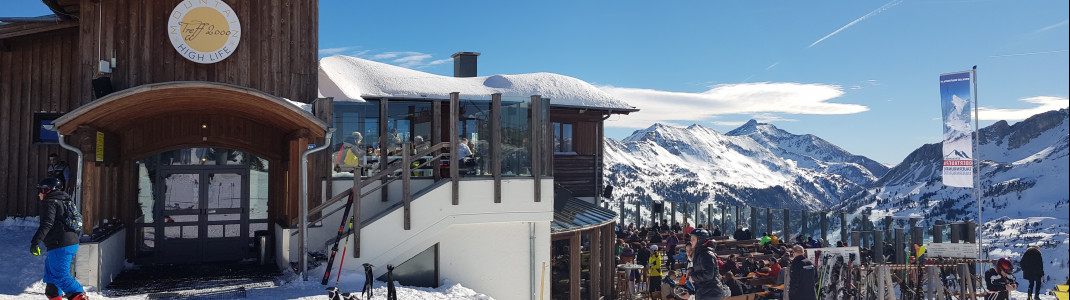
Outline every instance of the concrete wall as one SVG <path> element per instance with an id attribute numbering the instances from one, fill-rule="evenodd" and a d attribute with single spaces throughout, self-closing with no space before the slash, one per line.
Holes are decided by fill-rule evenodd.
<path id="1" fill-rule="evenodd" d="M 75 277 L 82 285 L 87 287 L 91 286 L 98 291 L 103 287 L 110 283 L 124 268 L 125 253 L 124 250 L 126 240 L 125 227 L 113 233 L 102 241 L 98 242 L 85 243 L 81 243 L 74 259 L 74 267 Z"/>

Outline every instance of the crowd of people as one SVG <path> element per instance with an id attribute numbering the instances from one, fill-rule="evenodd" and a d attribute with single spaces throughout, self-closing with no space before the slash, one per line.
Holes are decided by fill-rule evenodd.
<path id="1" fill-rule="evenodd" d="M 649 227 L 631 225 L 618 227 L 615 252 L 620 262 L 640 264 L 643 268 L 626 275 L 653 299 L 717 299 L 760 292 L 771 298 L 789 297 L 794 300 L 816 299 L 818 272 L 813 263 L 807 260 L 806 248 L 847 247 L 847 243 L 840 241 L 832 245 L 808 236 L 796 236 L 791 239 L 783 239 L 766 231 L 757 239 L 748 228 L 737 228 L 730 237 L 736 241 L 753 241 L 754 247 L 736 247 L 724 249 L 718 256 L 717 240 L 729 240 L 716 225 L 711 228 L 661 221 Z M 996 262 L 993 268 L 986 273 L 984 279 L 989 300 L 1007 299 L 1008 291 L 1017 289 L 1017 282 L 1013 275 L 1013 263 L 1005 258 Z M 1039 299 L 1040 281 L 1043 277 L 1043 261 L 1037 248 L 1031 247 L 1023 257 L 1020 264 L 1025 278 L 1029 280 L 1028 293 L 1031 299 Z M 873 250 L 860 247 L 862 261 L 872 260 Z M 746 284 L 747 280 L 770 283 L 766 286 Z M 885 259 L 894 259 L 894 251 L 885 250 Z M 781 288 L 768 289 L 769 285 Z M 783 294 L 785 284 L 787 295 Z"/>

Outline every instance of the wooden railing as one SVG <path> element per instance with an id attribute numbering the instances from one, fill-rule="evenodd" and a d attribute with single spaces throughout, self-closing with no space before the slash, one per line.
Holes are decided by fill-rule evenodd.
<path id="1" fill-rule="evenodd" d="M 309 215 L 318 213 L 344 199 L 348 198 L 353 191 L 363 191 L 369 182 L 385 180 L 377 186 L 359 195 L 353 199 L 353 205 L 357 206 L 361 202 L 361 198 L 369 196 L 395 181 L 402 180 L 402 186 L 409 186 L 413 169 L 421 168 L 429 164 L 433 167 L 438 167 L 438 163 L 445 157 L 449 157 L 449 153 L 440 153 L 431 157 L 424 162 L 415 166 L 411 166 L 414 159 L 420 159 L 440 150 L 449 148 L 449 142 L 440 142 L 439 146 L 435 145 L 411 155 L 408 153 L 410 148 L 409 143 L 401 146 L 401 158 L 388 164 L 375 175 L 365 178 L 361 178 L 360 174 L 354 174 L 354 185 L 347 190 L 324 201 L 321 205 L 308 209 Z M 324 220 L 347 207 L 341 206 L 329 211 L 325 212 L 314 220 L 309 220 L 308 223 L 316 223 Z M 410 199 L 408 191 L 403 191 L 402 198 Z M 395 174 L 400 169 L 402 177 L 387 177 Z M 408 216 L 405 223 L 409 223 Z M 356 216 L 361 215 L 353 212 Z M 356 206 L 353 211 L 357 211 Z"/>

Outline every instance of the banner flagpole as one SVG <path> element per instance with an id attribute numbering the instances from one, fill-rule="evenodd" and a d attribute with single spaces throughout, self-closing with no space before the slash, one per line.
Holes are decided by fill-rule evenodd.
<path id="1" fill-rule="evenodd" d="M 976 230 L 978 249 L 978 260 L 982 259 L 983 255 L 982 229 L 983 225 L 982 212 L 982 205 L 979 180 L 979 159 L 980 161 L 979 144 L 980 135 L 979 128 L 979 105 L 977 91 L 977 66 L 975 65 L 971 70 L 973 78 L 973 95 L 974 121 L 975 125 L 974 129 L 973 150 L 974 157 L 973 164 L 973 168 L 974 186 L 973 191 L 978 204 L 978 222 Z M 982 264 L 977 265 L 983 268 Z M 978 274 L 982 271 L 979 269 Z"/>

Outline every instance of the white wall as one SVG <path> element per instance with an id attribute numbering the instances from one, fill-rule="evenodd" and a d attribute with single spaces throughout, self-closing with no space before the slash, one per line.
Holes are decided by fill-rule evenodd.
<path id="1" fill-rule="evenodd" d="M 549 276 L 550 250 L 550 222 L 534 222 L 536 235 L 535 244 L 535 266 L 531 267 L 530 254 L 529 223 L 514 222 L 510 223 L 464 225 L 454 225 L 440 236 L 440 276 L 459 283 L 478 292 L 486 294 L 496 299 L 531 299 L 531 274 L 535 274 L 535 293 L 536 297 L 540 294 L 538 289 L 543 285 L 543 299 L 550 299 L 550 280 Z M 546 269 L 541 268 L 545 262 Z"/>
<path id="2" fill-rule="evenodd" d="M 442 185 L 411 203 L 411 230 L 403 230 L 404 211 L 399 208 L 361 230 L 361 257 L 357 259 L 349 258 L 343 268 L 361 274 L 361 263 L 370 263 L 376 266 L 373 271 L 376 276 L 385 273 L 387 264 L 398 265 L 435 244 L 440 243 L 440 276 L 498 299 L 531 299 L 531 286 L 529 223 L 535 223 L 535 269 L 543 276 L 548 288 L 549 275 L 540 271 L 542 263 L 549 263 L 550 239 L 550 223 L 553 217 L 553 179 L 544 179 L 541 186 L 542 202 L 534 202 L 534 179 L 502 180 L 502 203 L 493 203 L 493 180 L 460 180 L 460 205 L 452 205 L 450 183 Z M 310 229 L 309 250 L 323 249 L 324 242 L 337 232 L 335 226 L 326 226 Z M 280 248 L 296 253 L 297 236 L 292 236 L 288 246 L 280 244 Z M 372 203 L 361 201 L 380 210 L 393 203 L 382 204 L 377 196 Z M 341 220 L 340 213 L 325 220 L 325 224 L 338 224 Z M 549 299 L 549 290 L 543 292 L 544 298 Z M 536 279 L 536 290 L 541 281 Z M 336 190 L 346 189 L 336 185 Z"/>

